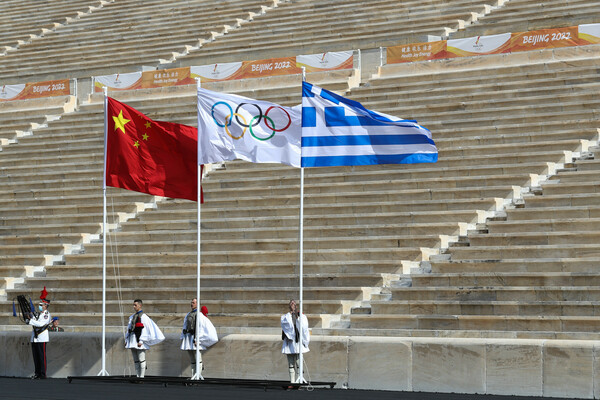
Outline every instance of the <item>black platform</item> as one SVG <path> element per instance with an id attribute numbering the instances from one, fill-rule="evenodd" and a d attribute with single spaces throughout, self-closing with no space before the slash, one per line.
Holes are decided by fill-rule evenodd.
<path id="1" fill-rule="evenodd" d="M 71 383 L 65 378 L 53 378 L 41 380 L 33 380 L 26 378 L 0 377 L 0 399 L 5 400 L 156 400 L 206 399 L 213 400 L 290 400 L 439 400 L 537 400 L 541 397 L 484 395 L 437 393 L 380 391 L 376 390 L 355 390 L 302 387 L 298 390 L 285 391 L 279 386 L 273 386 L 273 390 L 266 390 L 258 384 L 246 387 L 226 384 L 207 379 L 201 384 L 193 384 L 189 386 L 180 383 L 176 384 L 165 383 L 156 377 L 144 378 L 145 384 L 136 384 L 139 378 L 109 377 L 71 377 Z"/>
<path id="2" fill-rule="evenodd" d="M 135 376 L 67 376 L 68 383 L 79 380 L 84 381 L 109 382 L 122 382 L 142 384 L 158 384 L 166 387 L 170 385 L 181 385 L 185 386 L 202 385 L 223 385 L 237 387 L 272 389 L 296 390 L 316 388 L 328 388 L 332 389 L 337 384 L 334 382 L 312 382 L 303 384 L 293 383 L 286 381 L 263 380 L 235 379 L 205 378 L 202 380 L 192 380 L 188 378 L 165 376 L 147 376 L 143 378 L 139 378 Z"/>

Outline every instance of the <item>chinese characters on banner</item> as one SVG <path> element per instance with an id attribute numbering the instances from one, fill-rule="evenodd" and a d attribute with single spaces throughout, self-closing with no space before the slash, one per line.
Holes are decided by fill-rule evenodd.
<path id="1" fill-rule="evenodd" d="M 114 90 L 128 90 L 156 88 L 170 86 L 187 85 L 196 83 L 191 75 L 189 66 L 181 68 L 153 71 L 136 72 L 124 74 L 117 74 L 95 77 L 94 92 L 101 92 L 104 86 Z"/>
<path id="2" fill-rule="evenodd" d="M 196 77 L 203 82 L 222 81 L 301 73 L 301 66 L 310 72 L 351 69 L 354 63 L 353 50 L 342 52 L 331 52 L 291 57 L 187 67 L 156 71 L 147 71 L 94 77 L 94 92 L 101 92 L 105 86 L 113 90 L 128 90 L 193 84 Z M 577 46 L 600 43 L 600 24 L 586 24 L 577 26 L 513 33 L 400 45 L 387 48 L 387 64 L 444 59 L 477 55 L 497 54 Z M 66 79 L 43 82 L 0 86 L 0 102 L 66 95 L 70 95 L 70 81 Z"/>
<path id="3" fill-rule="evenodd" d="M 191 77 L 190 68 L 188 67 L 181 68 L 155 71 L 146 71 L 142 73 L 141 84 L 141 88 L 155 88 L 169 86 L 173 86 L 194 84 L 195 80 Z"/>
<path id="4" fill-rule="evenodd" d="M 436 41 L 434 42 L 418 43 L 389 47 L 387 49 L 387 64 L 407 62 L 423 61 L 441 58 L 446 58 L 441 56 L 441 55 L 446 53 L 446 41 Z"/>
<path id="5" fill-rule="evenodd" d="M 509 53 L 535 50 L 577 46 L 600 43 L 600 24 L 590 24 L 561 28 L 544 29 L 535 31 L 473 37 L 459 39 L 401 45 L 387 48 L 387 63 L 389 64 L 442 59 L 480 55 Z"/>
<path id="6" fill-rule="evenodd" d="M 202 82 L 212 82 L 295 74 L 300 74 L 302 71 L 301 67 L 305 67 L 307 72 L 313 72 L 334 70 L 351 69 L 354 62 L 353 51 L 346 51 L 342 52 L 331 52 L 318 54 L 250 61 L 195 66 L 164 70 L 139 72 L 95 77 L 95 92 L 101 92 L 105 86 L 113 90 L 127 90 L 153 88 L 168 86 L 186 85 L 194 83 L 194 78 L 200 78 Z"/>

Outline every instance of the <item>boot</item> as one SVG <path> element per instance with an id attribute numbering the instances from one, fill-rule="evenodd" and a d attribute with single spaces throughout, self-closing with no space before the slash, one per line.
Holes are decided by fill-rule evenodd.
<path id="1" fill-rule="evenodd" d="M 146 365 L 146 361 L 141 361 L 139 365 L 140 365 L 140 371 L 138 377 L 143 378 L 144 378 L 145 372 L 147 368 Z"/>

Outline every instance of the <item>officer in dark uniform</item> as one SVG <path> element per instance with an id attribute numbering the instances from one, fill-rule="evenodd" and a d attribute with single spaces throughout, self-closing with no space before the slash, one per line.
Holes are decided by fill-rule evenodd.
<path id="1" fill-rule="evenodd" d="M 47 329 L 51 332 L 64 332 L 64 330 L 63 328 L 59 326 L 59 317 L 53 317 L 51 321 L 51 324 L 49 328 Z"/>

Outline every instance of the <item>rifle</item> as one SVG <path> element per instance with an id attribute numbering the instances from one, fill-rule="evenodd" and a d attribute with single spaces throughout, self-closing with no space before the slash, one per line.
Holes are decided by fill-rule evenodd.
<path id="1" fill-rule="evenodd" d="M 23 295 L 17 295 L 16 300 L 19 305 L 20 315 L 17 315 L 15 304 L 15 299 L 13 299 L 13 316 L 18 317 L 23 323 L 28 324 L 31 319 L 35 317 L 37 319 L 40 313 L 36 312 L 31 299 L 27 300 L 27 298 Z M 42 327 L 33 327 L 34 337 L 37 338 L 40 333 L 41 333 L 49 327 L 49 324 Z"/>
<path id="2" fill-rule="evenodd" d="M 19 319 L 27 325 L 32 317 L 38 317 L 39 315 L 36 311 L 30 298 L 28 302 L 24 295 L 17 295 L 16 300 L 18 302 L 20 311 L 20 315 L 18 315 Z M 17 317 L 16 309 L 15 308 L 15 299 L 13 299 L 13 316 Z"/>

